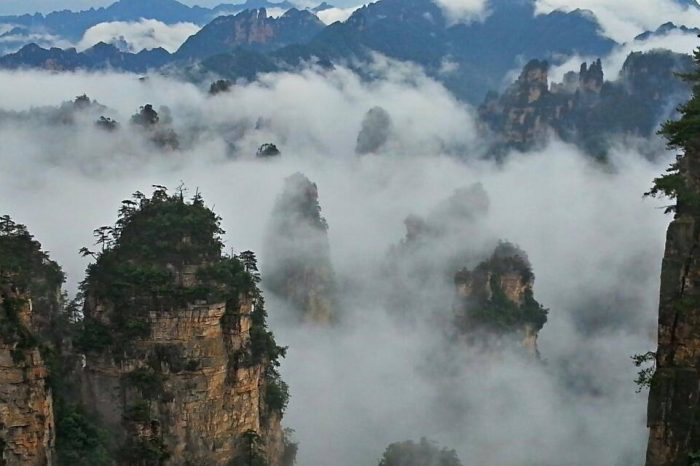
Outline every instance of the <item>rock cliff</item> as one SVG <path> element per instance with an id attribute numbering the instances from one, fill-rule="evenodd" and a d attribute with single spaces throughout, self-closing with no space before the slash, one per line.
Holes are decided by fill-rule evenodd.
<path id="1" fill-rule="evenodd" d="M 665 124 L 663 131 L 669 142 L 670 148 L 679 150 L 679 157 L 666 174 L 656 180 L 650 195 L 664 194 L 676 199 L 676 204 L 668 208 L 676 213 L 668 229 L 665 252 L 662 266 L 658 332 L 658 348 L 656 352 L 656 373 L 651 377 L 648 410 L 648 425 L 650 429 L 646 466 L 688 466 L 696 463 L 700 456 L 700 351 L 700 219 L 700 135 L 696 124 L 700 116 L 700 73 L 696 71 L 687 78 L 694 86 L 694 94 L 689 103 L 681 107 L 681 119 Z M 696 62 L 700 58 L 696 52 Z"/>
<path id="2" fill-rule="evenodd" d="M 335 279 L 330 259 L 330 250 L 328 240 L 328 224 L 321 214 L 317 186 L 302 174 L 296 173 L 285 180 L 283 191 L 278 198 L 273 210 L 267 237 L 267 256 L 265 262 L 266 271 L 264 284 L 271 291 L 284 299 L 297 310 L 303 320 L 323 324 L 332 323 L 336 317 L 334 298 Z"/>
<path id="3" fill-rule="evenodd" d="M 53 335 L 51 329 L 59 304 L 60 290 L 64 277 L 60 267 L 41 250 L 41 245 L 31 237 L 23 225 L 15 224 L 8 216 L 0 218 L 0 464 L 9 466 L 44 465 L 53 465 L 55 438 L 55 430 L 52 392 L 48 382 L 48 369 L 39 347 L 46 345 L 52 345 L 52 341 L 41 341 L 41 337 Z"/>
<path id="4" fill-rule="evenodd" d="M 259 278 L 253 253 L 230 257 L 223 255 L 218 217 L 205 206 L 198 195 L 189 203 L 181 195 L 171 196 L 159 187 L 150 199 L 139 194 L 123 204 L 117 224 L 113 228 L 97 230 L 101 247 L 83 285 L 85 296 L 83 329 L 75 344 L 85 355 L 79 375 L 82 405 L 113 435 L 114 454 L 119 464 L 215 465 L 236 464 L 244 457 L 271 466 L 282 466 L 290 448 L 281 427 L 281 417 L 287 401 L 287 388 L 275 369 L 284 353 L 266 327 L 264 301 L 257 285 Z"/>

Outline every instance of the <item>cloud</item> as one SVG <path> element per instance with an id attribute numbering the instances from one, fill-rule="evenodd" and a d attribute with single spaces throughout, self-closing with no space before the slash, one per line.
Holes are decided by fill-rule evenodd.
<path id="1" fill-rule="evenodd" d="M 179 23 L 172 25 L 168 25 L 159 21 L 150 19 L 142 19 L 137 22 L 113 22 L 101 23 L 92 27 L 86 31 L 78 46 L 80 50 L 86 49 L 100 42 L 113 43 L 126 51 L 134 52 L 161 47 L 170 52 L 175 52 L 187 38 L 199 31 L 200 27 L 192 23 Z"/>
<path id="2" fill-rule="evenodd" d="M 339 8 L 335 7 L 324 10 L 317 13 L 316 14 L 323 23 L 328 25 L 334 23 L 338 21 L 343 22 L 347 20 L 355 11 L 362 7 L 362 5 L 346 8 Z"/>
<path id="3" fill-rule="evenodd" d="M 674 0 L 580 0 L 573 3 L 568 0 L 536 0 L 538 13 L 548 13 L 556 9 L 568 11 L 576 9 L 592 10 L 598 18 L 605 34 L 619 43 L 628 42 L 641 33 L 646 31 L 655 30 L 662 24 L 669 21 L 690 27 L 700 26 L 700 9 L 682 5 Z"/>
<path id="4" fill-rule="evenodd" d="M 650 162 L 629 148 L 616 148 L 609 166 L 603 168 L 570 146 L 556 142 L 539 152 L 515 155 L 498 164 L 481 159 L 484 151 L 475 129 L 472 109 L 456 101 L 443 87 L 411 66 L 378 60 L 371 72 L 381 79 L 368 84 L 344 68 L 264 75 L 257 83 L 235 85 L 231 93 L 211 98 L 197 86 L 152 75 L 146 82 L 127 74 L 0 72 L 0 88 L 12 88 L 1 105 L 12 113 L 0 113 L 0 210 L 26 225 L 68 272 L 72 290 L 87 264 L 76 252 L 92 243 L 92 229 L 114 222 L 119 202 L 137 189 L 146 192 L 153 183 L 199 188 L 222 219 L 227 248 L 255 250 L 264 259 L 265 235 L 273 206 L 287 176 L 300 171 L 318 185 L 321 206 L 328 223 L 332 259 L 342 291 L 342 323 L 334 329 L 301 327 L 288 321 L 288 305 L 266 294 L 271 323 L 280 343 L 291 347 L 281 369 L 293 395 L 284 424 L 295 429 L 300 444 L 299 463 L 308 466 L 375 464 L 388 443 L 427 436 L 457 450 L 464 464 L 497 464 L 503 466 L 544 466 L 601 464 L 623 466 L 644 462 L 646 394 L 635 394 L 635 370 L 628 356 L 652 349 L 664 231 L 670 219 L 657 208 L 664 203 L 641 198 L 672 157 L 667 153 Z M 401 286 L 424 295 L 433 307 L 414 304 L 417 321 L 405 322 L 385 298 L 390 288 L 382 267 L 389 249 L 404 236 L 404 219 L 411 214 L 426 216 L 458 189 L 480 181 L 490 199 L 490 210 L 475 227 L 475 234 L 454 235 L 461 249 L 480 257 L 490 253 L 478 237 L 510 239 L 528 252 L 536 276 L 535 295 L 552 312 L 539 340 L 545 363 L 525 359 L 516 353 L 491 354 L 451 342 L 434 313 L 448 322 L 453 292 L 450 276 L 429 281 L 407 279 Z M 183 141 L 180 152 L 160 153 L 126 123 L 133 112 L 146 102 L 170 106 L 174 127 Z M 47 107 L 84 92 L 110 108 L 109 115 L 122 122 L 122 130 L 108 134 L 91 124 L 97 113 L 79 113 L 73 125 L 47 122 Z M 355 144 L 366 112 L 377 105 L 387 110 L 392 120 L 392 142 L 381 156 L 356 157 Z M 277 144 L 283 155 L 272 160 L 255 160 L 255 149 L 265 141 Z M 452 241 L 432 245 L 440 255 L 455 254 Z"/>
<path id="5" fill-rule="evenodd" d="M 32 30 L 22 27 L 17 27 L 10 25 L 0 25 L 0 55 L 4 55 L 10 53 L 14 53 L 24 46 L 30 43 L 35 43 L 43 47 L 57 47 L 62 48 L 73 47 L 72 43 L 58 36 L 47 33 L 41 30 Z"/>
<path id="6" fill-rule="evenodd" d="M 471 21 L 477 19 L 481 19 L 487 12 L 488 0 L 435 0 L 435 3 L 444 9 L 448 18 L 455 22 L 464 21 Z"/>

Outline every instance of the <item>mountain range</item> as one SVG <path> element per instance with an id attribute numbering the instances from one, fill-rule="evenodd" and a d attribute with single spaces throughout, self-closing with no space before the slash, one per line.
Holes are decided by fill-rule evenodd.
<path id="1" fill-rule="evenodd" d="M 120 0 L 110 6 L 76 12 L 66 10 L 53 12 L 46 15 L 38 13 L 32 15 L 28 14 L 16 16 L 0 16 L 0 24 L 11 25 L 15 27 L 12 33 L 23 33 L 28 34 L 32 31 L 37 30 L 75 42 L 79 41 L 87 30 L 99 23 L 119 21 L 137 21 L 141 19 L 154 19 L 167 24 L 173 24 L 187 22 L 204 25 L 219 16 L 239 12 L 247 9 L 276 8 L 287 10 L 295 6 L 285 0 L 279 3 L 262 0 L 248 0 L 241 4 L 221 4 L 213 8 L 207 8 L 196 6 L 191 7 L 174 0 Z"/>
<path id="2" fill-rule="evenodd" d="M 167 62 L 176 68 L 184 63 L 200 62 L 203 73 L 215 72 L 228 79 L 253 76 L 259 72 L 292 68 L 311 59 L 327 65 L 365 63 L 377 52 L 393 59 L 412 62 L 424 68 L 429 75 L 441 81 L 458 97 L 475 103 L 480 101 L 488 90 L 500 87 L 509 72 L 531 57 L 541 57 L 556 62 L 557 57 L 576 55 L 601 56 L 608 54 L 617 43 L 602 35 L 598 20 L 588 12 L 580 10 L 569 12 L 556 11 L 545 15 L 536 15 L 534 0 L 493 0 L 489 16 L 483 22 L 453 23 L 433 0 L 381 0 L 356 10 L 347 21 L 324 26 L 309 10 L 292 9 L 278 19 L 270 18 L 265 9 L 214 18 L 167 60 L 161 50 L 152 54 L 155 60 L 148 62 L 149 54 L 142 54 L 138 59 L 100 45 L 100 55 L 91 50 L 80 53 L 71 50 L 45 49 L 30 46 L 0 59 L 0 68 L 34 67 L 54 69 L 100 69 L 110 66 L 128 71 L 143 72 L 144 68 L 157 69 Z M 66 12 L 0 19 L 0 23 L 10 21 L 29 26 L 42 25 L 66 37 L 74 37 L 87 27 L 101 21 L 125 20 L 151 16 L 153 11 L 159 11 L 158 19 L 165 22 L 188 21 L 203 22 L 230 8 L 229 4 L 210 9 L 184 6 L 173 0 L 122 0 L 109 7 L 77 13 Z M 244 7 L 267 4 L 266 0 L 250 0 Z"/>

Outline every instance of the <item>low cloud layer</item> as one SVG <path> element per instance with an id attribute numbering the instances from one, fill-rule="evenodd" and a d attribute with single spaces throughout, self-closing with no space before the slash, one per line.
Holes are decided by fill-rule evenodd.
<path id="1" fill-rule="evenodd" d="M 153 76 L 145 82 L 126 74 L 59 74 L 0 72 L 0 88 L 12 88 L 1 105 L 15 113 L 0 113 L 0 214 L 7 213 L 28 227 L 69 273 L 69 289 L 74 290 L 86 264 L 76 251 L 92 243 L 92 229 L 114 222 L 119 203 L 137 189 L 147 193 L 152 183 L 199 188 L 206 200 L 223 219 L 227 247 L 235 251 L 252 249 L 264 258 L 265 236 L 274 204 L 286 177 L 300 171 L 317 184 L 321 206 L 328 222 L 331 257 L 341 289 L 341 324 L 332 330 L 305 326 L 290 322 L 288 305 L 267 295 L 271 323 L 280 343 L 291 347 L 282 368 L 292 396 L 284 425 L 295 429 L 300 446 L 298 465 L 375 466 L 388 443 L 427 436 L 458 452 L 464 464 L 496 464 L 501 466 L 598 465 L 631 466 L 643 464 L 645 437 L 645 394 L 635 394 L 635 370 L 628 356 L 652 349 L 664 231 L 670 219 L 658 208 L 664 203 L 641 198 L 653 179 L 669 163 L 670 153 L 650 162 L 630 149 L 614 149 L 609 167 L 601 167 L 570 146 L 554 142 L 538 153 L 514 154 L 501 165 L 484 160 L 471 109 L 457 102 L 445 89 L 410 66 L 378 61 L 372 71 L 383 79 L 367 84 L 346 69 L 265 75 L 257 83 L 235 86 L 232 92 L 212 98 L 193 85 Z M 516 354 L 487 354 L 448 340 L 432 309 L 412 309 L 419 318 L 408 323 L 383 298 L 388 286 L 381 268 L 389 249 L 404 236 L 404 219 L 411 214 L 426 216 L 456 191 L 479 181 L 490 198 L 490 209 L 478 226 L 480 234 L 510 240 L 527 251 L 536 276 L 535 295 L 552 312 L 539 340 L 544 362 L 531 361 Z M 127 123 L 129 116 L 145 103 L 169 107 L 183 150 L 160 152 Z M 380 106 L 391 116 L 391 135 L 381 155 L 355 156 L 357 137 L 368 109 Z M 84 92 L 110 108 L 77 114 L 72 124 L 47 123 L 48 108 Z M 402 285 L 430 296 L 439 316 L 449 316 L 452 296 L 450 276 L 440 285 L 408 280 Z M 122 122 L 120 131 L 106 133 L 92 125 L 97 113 L 104 113 Z M 273 141 L 283 152 L 279 158 L 260 160 L 253 156 L 259 144 Z M 481 257 L 489 253 L 473 235 L 463 235 L 460 246 Z"/>
<path id="2" fill-rule="evenodd" d="M 78 45 L 79 50 L 83 50 L 101 42 L 114 44 L 124 51 L 134 52 L 161 47 L 170 52 L 175 52 L 187 38 L 199 31 L 200 27 L 191 23 L 179 23 L 172 25 L 168 25 L 159 21 L 150 19 L 142 19 L 137 22 L 115 22 L 101 23 L 88 29 Z"/>
<path id="3" fill-rule="evenodd" d="M 447 17 L 456 22 L 463 21 L 467 22 L 481 18 L 487 13 L 488 0 L 435 0 L 435 2 L 445 10 Z"/>

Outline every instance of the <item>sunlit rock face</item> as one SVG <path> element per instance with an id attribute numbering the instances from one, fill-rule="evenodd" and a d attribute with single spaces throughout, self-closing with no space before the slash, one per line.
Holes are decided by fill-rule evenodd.
<path id="1" fill-rule="evenodd" d="M 462 335 L 466 336 L 469 341 L 487 341 L 493 336 L 517 336 L 524 348 L 533 354 L 538 355 L 537 340 L 538 333 L 547 321 L 547 311 L 535 300 L 533 291 L 534 275 L 526 255 L 523 251 L 509 243 L 501 242 L 491 257 L 472 270 L 464 269 L 455 274 L 456 297 L 454 309 L 456 326 Z"/>
<path id="2" fill-rule="evenodd" d="M 317 186 L 302 174 L 298 173 L 286 179 L 283 190 L 274 206 L 266 240 L 265 275 L 264 283 L 265 287 L 289 303 L 301 320 L 321 324 L 331 324 L 337 317 L 334 295 L 335 281 L 333 269 L 331 264 L 328 237 L 328 224 L 321 214 L 321 210 Z"/>
<path id="3" fill-rule="evenodd" d="M 54 456 L 55 432 L 52 391 L 49 385 L 47 365 L 40 351 L 40 343 L 50 347 L 51 326 L 59 305 L 60 290 L 64 277 L 60 267 L 41 251 L 41 245 L 33 239 L 24 226 L 16 224 L 7 217 L 1 217 L 0 222 L 0 464 L 11 466 L 52 464 Z"/>
<path id="4" fill-rule="evenodd" d="M 151 199 L 138 197 L 124 204 L 117 229 L 107 247 L 90 267 L 85 284 L 85 329 L 78 345 L 85 354 L 85 363 L 80 375 L 81 396 L 84 406 L 100 419 L 113 436 L 118 464 L 135 464 L 148 457 L 169 465 L 206 464 L 230 464 L 243 456 L 252 456 L 271 465 L 282 465 L 286 442 L 280 423 L 287 398 L 287 389 L 274 368 L 283 351 L 266 328 L 262 295 L 255 284 L 259 279 L 253 253 L 230 257 L 223 255 L 217 218 L 197 197 L 190 203 L 177 196 L 170 197 L 158 190 Z"/>

